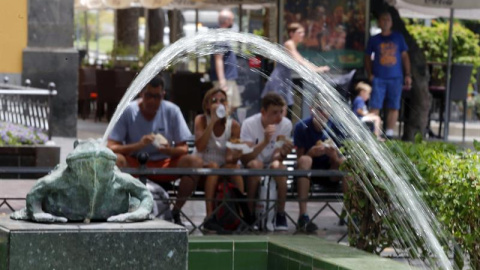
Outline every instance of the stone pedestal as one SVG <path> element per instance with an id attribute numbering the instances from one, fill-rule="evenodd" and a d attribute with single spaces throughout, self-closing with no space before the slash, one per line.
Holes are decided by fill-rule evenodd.
<path id="1" fill-rule="evenodd" d="M 17 269 L 151 269 L 187 269 L 188 233 L 185 228 L 160 220 L 132 223 L 94 223 L 88 224 L 78 223 L 56 224 L 43 224 L 11 220 L 7 217 L 0 217 L 0 269 L 12 270 Z"/>
<path id="2" fill-rule="evenodd" d="M 74 33 L 74 19 L 73 0 L 52 0 L 48 1 L 40 0 L 28 0 L 28 40 L 27 47 L 23 52 L 23 61 L 22 80 L 30 79 L 31 86 L 46 89 L 49 82 L 55 82 L 58 95 L 52 99 L 52 130 L 54 136 L 69 137 L 76 137 L 77 133 L 76 127 L 77 119 L 78 74 L 79 60 L 78 51 L 73 47 Z"/>
<path id="3" fill-rule="evenodd" d="M 53 136 L 68 137 L 77 137 L 77 116 L 78 84 L 78 69 L 79 65 L 78 52 L 75 48 L 47 48 L 29 47 L 23 50 L 23 79 L 30 79 L 33 87 L 37 87 L 47 89 L 49 81 L 56 84 L 57 95 L 52 98 L 51 111 L 51 127 Z"/>

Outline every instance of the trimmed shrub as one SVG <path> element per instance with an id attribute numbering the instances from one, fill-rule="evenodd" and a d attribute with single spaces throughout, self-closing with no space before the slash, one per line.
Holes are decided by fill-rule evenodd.
<path id="1" fill-rule="evenodd" d="M 461 149 L 451 144 L 440 142 L 430 142 L 422 141 L 421 137 L 417 135 L 415 143 L 395 141 L 390 141 L 385 144 L 402 164 L 413 163 L 417 170 L 408 171 L 409 181 L 420 193 L 424 200 L 444 227 L 455 239 L 463 251 L 470 259 L 471 265 L 476 269 L 480 269 L 480 230 L 476 229 L 480 226 L 480 143 L 475 141 L 476 151 Z M 402 241 L 402 239 L 395 239 L 391 231 L 392 227 L 399 229 L 395 224 L 389 224 L 390 220 L 387 215 L 381 217 L 377 212 L 364 192 L 360 184 L 354 179 L 350 184 L 350 188 L 345 197 L 345 206 L 349 211 L 353 222 L 349 222 L 349 233 L 351 245 L 364 250 L 377 253 L 381 252 L 385 247 L 395 246 L 395 241 Z M 383 186 L 372 183 L 377 195 L 382 198 L 390 211 L 395 211 L 395 206 L 390 203 Z M 357 175 L 365 174 L 365 169 L 347 160 L 343 168 Z M 462 265 L 461 256 L 455 256 L 457 265 Z M 418 181 L 418 172 L 424 180 Z M 429 256 L 424 249 L 422 255 Z M 348 143 L 346 149 L 348 153 Z M 422 243 L 418 243 L 421 248 Z"/>

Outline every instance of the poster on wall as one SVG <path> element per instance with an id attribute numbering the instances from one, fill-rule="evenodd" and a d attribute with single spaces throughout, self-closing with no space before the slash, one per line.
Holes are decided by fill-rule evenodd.
<path id="1" fill-rule="evenodd" d="M 363 67 L 363 63 L 365 43 L 365 28 L 366 0 L 285 0 L 284 17 L 284 30 L 291 23 L 296 22 L 302 24 L 305 30 L 305 37 L 303 43 L 299 45 L 298 50 L 308 60 L 317 65 L 327 65 L 335 69 L 350 69 Z M 284 35 L 284 40 L 288 40 L 286 29 Z"/>

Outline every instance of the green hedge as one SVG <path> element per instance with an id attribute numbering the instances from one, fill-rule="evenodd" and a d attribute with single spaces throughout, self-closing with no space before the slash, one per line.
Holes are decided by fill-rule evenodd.
<path id="1" fill-rule="evenodd" d="M 448 34 L 449 24 L 445 22 L 432 21 L 432 26 L 426 26 L 417 24 L 407 25 L 407 29 L 426 56 L 427 61 L 432 62 L 447 63 L 448 47 Z M 471 80 L 472 83 L 476 82 L 475 78 L 476 70 L 480 65 L 480 53 L 479 36 L 461 24 L 457 22 L 453 24 L 452 39 L 452 59 L 454 63 L 465 63 L 474 65 L 474 69 Z M 444 69 L 434 69 L 431 75 L 433 79 L 438 81 L 444 79 Z"/>
<path id="2" fill-rule="evenodd" d="M 463 252 L 470 257 L 471 263 L 476 269 L 480 269 L 480 229 L 480 143 L 475 141 L 476 151 L 460 149 L 453 145 L 440 142 L 430 142 L 422 141 L 418 135 L 415 143 L 395 141 L 386 142 L 386 146 L 401 163 L 413 163 L 417 169 L 423 180 L 418 181 L 417 173 L 414 169 L 407 173 L 411 177 L 410 182 L 422 194 L 423 198 L 449 233 L 453 235 Z M 396 239 L 392 232 L 392 222 L 387 216 L 380 217 L 361 187 L 355 178 L 350 184 L 350 189 L 345 198 L 345 204 L 354 222 L 349 223 L 350 245 L 372 252 L 379 252 L 389 246 L 395 246 L 396 241 L 402 241 L 402 239 Z M 355 175 L 365 175 L 365 169 L 359 164 L 347 161 L 344 167 Z M 375 193 L 389 204 L 388 198 L 381 185 L 376 185 L 374 181 Z M 395 211 L 395 206 L 390 205 L 387 211 Z M 429 256 L 424 249 L 422 255 Z M 462 265 L 463 261 L 457 261 L 458 265 Z M 417 243 L 421 247 L 423 243 Z M 400 234 L 405 233 L 400 230 Z"/>

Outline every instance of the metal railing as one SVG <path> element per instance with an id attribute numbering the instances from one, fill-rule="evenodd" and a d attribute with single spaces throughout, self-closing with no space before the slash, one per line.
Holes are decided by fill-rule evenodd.
<path id="1" fill-rule="evenodd" d="M 226 176 L 241 175 L 245 177 L 252 176 L 276 176 L 305 177 L 344 177 L 346 173 L 334 170 L 298 170 L 256 169 L 221 169 L 199 168 L 148 168 L 141 166 L 137 168 L 121 168 L 121 171 L 138 176 L 141 181 L 145 183 L 147 176 L 156 175 L 179 175 L 204 176 L 213 175 Z M 343 218 L 341 213 L 337 212 L 330 203 L 343 201 L 343 193 L 338 190 L 333 190 L 317 192 L 311 190 L 309 198 L 303 201 L 324 203 L 324 205 L 315 211 L 315 213 L 312 217 L 312 221 L 326 209 L 330 209 L 339 219 Z M 7 173 L 34 174 L 48 174 L 54 167 L 0 167 L 0 175 Z M 219 201 L 216 199 L 211 199 L 218 204 L 214 213 L 221 207 L 229 207 L 227 202 L 232 202 L 239 203 L 251 201 L 267 201 L 267 205 L 270 200 L 236 198 L 232 199 Z M 190 234 L 202 229 L 204 222 L 198 225 L 185 213 L 181 212 L 182 216 L 186 219 L 191 226 Z M 8 201 L 23 200 L 26 198 L 12 197 L 0 198 L 0 208 L 3 204 L 13 211 L 15 210 Z M 203 192 L 196 190 L 186 201 L 205 201 Z M 171 197 L 167 202 L 172 205 L 175 203 L 178 186 L 172 185 L 171 190 L 167 190 Z M 242 222 L 242 225 L 236 233 L 254 232 L 252 225 Z M 286 201 L 302 201 L 298 199 L 294 190 L 291 187 Z M 287 214 L 287 218 L 297 227 L 295 220 Z M 271 206 L 264 215 L 273 210 L 275 206 Z M 346 235 L 345 233 L 338 241 L 343 240 Z M 236 215 L 235 211 L 229 210 Z"/>
<path id="2" fill-rule="evenodd" d="M 52 137 L 51 120 L 51 109 L 52 99 L 57 93 L 55 83 L 51 82 L 48 85 L 48 89 L 43 89 L 30 87 L 30 81 L 26 79 L 26 86 L 20 86 L 8 84 L 8 77 L 4 77 L 4 83 L 0 83 L 0 121 L 2 121 L 37 128 L 47 132 L 49 141 Z"/>

